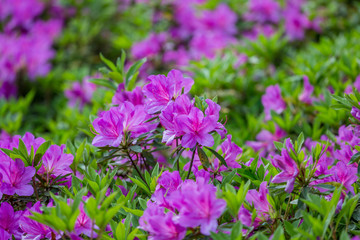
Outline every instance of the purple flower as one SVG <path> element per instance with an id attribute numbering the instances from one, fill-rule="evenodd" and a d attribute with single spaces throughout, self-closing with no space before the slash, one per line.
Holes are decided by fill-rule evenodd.
<path id="1" fill-rule="evenodd" d="M 340 161 L 331 169 L 331 174 L 332 172 L 333 176 L 331 176 L 332 181 L 334 181 L 342 184 L 346 189 L 346 190 L 352 192 L 354 195 L 354 190 L 352 186 L 352 184 L 356 182 L 358 178 L 356 174 L 357 174 L 357 167 L 353 165 L 348 165 L 341 161 Z"/>
<path id="2" fill-rule="evenodd" d="M 151 33 L 148 38 L 140 42 L 135 43 L 132 47 L 131 50 L 132 56 L 136 59 L 141 59 L 145 57 L 151 57 L 159 53 L 163 44 L 166 40 L 166 34 L 164 33 L 157 34 Z"/>
<path id="3" fill-rule="evenodd" d="M 352 107 L 351 111 L 351 115 L 356 119 L 359 121 L 360 121 L 360 109 L 356 107 Z"/>
<path id="4" fill-rule="evenodd" d="M 150 233 L 149 240 L 180 240 L 184 238 L 186 234 L 186 228 L 185 228 L 174 222 L 174 217 L 172 212 L 164 213 L 164 208 L 160 207 L 154 203 L 148 200 L 147 208 L 144 212 L 143 216 L 139 220 L 140 228 Z"/>
<path id="5" fill-rule="evenodd" d="M 268 190 L 267 187 L 267 182 L 264 182 L 260 184 L 259 192 L 253 189 L 248 191 L 246 198 L 247 201 L 252 204 L 257 211 L 257 213 L 262 214 L 268 215 L 270 205 L 267 199 Z"/>
<path id="6" fill-rule="evenodd" d="M 202 16 L 200 19 L 200 29 L 205 30 L 212 31 L 218 31 L 223 33 L 224 35 L 229 34 L 235 34 L 237 31 L 236 26 L 237 16 L 226 4 L 222 3 L 221 3 L 212 11 L 204 11 L 202 12 Z"/>
<path id="7" fill-rule="evenodd" d="M 312 104 L 313 98 L 312 100 L 311 96 L 314 90 L 314 87 L 310 84 L 309 79 L 306 75 L 303 76 L 304 84 L 304 89 L 300 96 L 299 95 L 299 100 L 307 104 Z"/>
<path id="8" fill-rule="evenodd" d="M 150 83 L 144 86 L 143 90 L 144 94 L 147 98 L 145 109 L 149 114 L 153 114 L 162 110 L 173 100 L 174 100 L 178 97 L 183 93 L 185 94 L 189 92 L 192 86 L 194 81 L 190 78 L 183 77 L 182 73 L 177 70 L 171 70 L 168 74 L 168 76 L 162 75 L 152 75 L 148 77 Z"/>
<path id="9" fill-rule="evenodd" d="M 8 203 L 7 202 L 3 202 L 0 207 L 0 229 L 4 230 L 6 232 L 11 235 L 14 235 L 16 239 L 20 239 L 21 238 L 20 234 L 19 221 L 22 215 L 22 211 L 20 211 L 14 212 L 14 210 L 12 206 Z M 5 233 L 3 233 L 4 236 L 8 235 Z M 1 230 L 0 232 L 0 237 L 1 235 Z"/>
<path id="10" fill-rule="evenodd" d="M 26 210 L 20 219 L 19 222 L 20 227 L 22 231 L 26 234 L 22 239 L 27 240 L 37 239 L 41 239 L 45 238 L 50 239 L 53 232 L 51 228 L 29 218 L 29 216 L 33 216 L 31 212 L 42 213 L 40 209 L 41 204 L 39 200 L 30 208 Z"/>
<path id="11" fill-rule="evenodd" d="M 6 240 L 11 239 L 11 237 L 10 233 L 9 233 L 3 229 L 1 227 L 0 229 L 0 239 L 2 239 Z"/>
<path id="12" fill-rule="evenodd" d="M 284 12 L 285 24 L 285 30 L 286 34 L 289 38 L 291 41 L 298 40 L 302 40 L 305 36 L 305 30 L 311 27 L 311 23 L 306 15 L 302 14 L 300 10 L 296 8 L 292 7 L 288 7 Z"/>
<path id="13" fill-rule="evenodd" d="M 196 182 L 192 180 L 186 180 L 181 186 L 178 191 L 172 193 L 169 197 L 172 203 L 179 212 L 178 221 L 179 224 L 184 227 L 192 227 L 200 226 L 200 232 L 205 235 L 210 235 L 211 231 L 215 232 L 218 226 L 217 219 L 221 216 L 224 211 L 226 207 L 226 202 L 222 199 L 216 199 L 216 187 L 210 184 L 204 183 L 204 181 Z"/>
<path id="14" fill-rule="evenodd" d="M 1 187 L 1 191 L 3 194 L 10 195 L 18 194 L 20 196 L 30 196 L 33 194 L 34 190 L 30 183 L 31 179 L 35 174 L 35 168 L 30 166 L 26 167 L 21 159 L 17 159 L 14 161 L 9 158 L 7 159 L 3 159 L 0 165 L 0 173 L 3 178 L 3 182 Z"/>
<path id="15" fill-rule="evenodd" d="M 231 142 L 232 135 L 228 135 L 227 138 L 221 145 L 222 152 L 225 154 L 225 160 L 229 168 L 240 168 L 239 162 L 235 161 L 239 158 L 237 157 L 242 154 L 242 149 L 234 143 Z"/>
<path id="16" fill-rule="evenodd" d="M 80 208 L 80 213 L 76 220 L 74 230 L 77 235 L 83 234 L 89 237 L 91 237 L 92 232 L 93 233 L 93 237 L 96 237 L 97 235 L 93 229 L 93 223 L 91 219 L 87 216 L 84 210 L 83 203 L 80 203 L 79 210 Z M 94 229 L 98 229 L 98 226 L 94 225 Z"/>
<path id="17" fill-rule="evenodd" d="M 108 111 L 104 112 L 101 116 L 93 121 L 93 126 L 95 130 L 99 135 L 95 136 L 92 142 L 93 145 L 99 147 L 108 146 L 106 145 L 115 147 L 119 146 L 122 140 L 123 134 L 123 126 L 122 121 L 123 121 L 122 117 L 117 108 L 113 107 Z"/>
<path id="18" fill-rule="evenodd" d="M 283 99 L 281 95 L 281 91 L 279 86 L 277 83 L 276 85 L 270 86 L 267 88 L 265 94 L 263 95 L 261 100 L 264 107 L 265 115 L 265 120 L 270 120 L 271 118 L 271 110 L 273 110 L 277 113 L 279 114 L 283 112 L 286 108 L 286 104 Z"/>
<path id="19" fill-rule="evenodd" d="M 252 219 L 252 213 L 242 205 L 240 208 L 238 215 L 238 219 L 242 222 L 241 223 L 249 227 L 252 226 L 255 228 L 258 227 L 260 222 L 261 222 L 261 219 L 258 217 L 255 218 L 253 222 Z"/>
<path id="20" fill-rule="evenodd" d="M 280 19 L 280 8 L 279 4 L 275 1 L 271 0 L 250 0 L 248 3 L 248 12 L 244 14 L 245 19 L 249 21 L 252 21 L 260 23 L 264 23 L 268 22 L 277 23 Z"/>
<path id="21" fill-rule="evenodd" d="M 71 87 L 70 89 L 66 89 L 65 92 L 65 96 L 68 98 L 69 102 L 69 106 L 72 107 L 78 106 L 80 110 L 81 109 L 85 106 L 83 105 L 90 103 L 93 94 L 96 89 L 96 85 L 87 80 L 93 77 L 85 77 L 82 82 L 74 82 Z"/>
<path id="22" fill-rule="evenodd" d="M 146 120 L 150 119 L 150 115 L 147 114 L 144 109 L 144 106 L 140 105 L 135 106 L 129 102 L 125 102 L 117 107 L 113 107 L 108 111 L 103 112 L 100 117 L 94 120 L 93 124 L 94 128 L 98 134 L 93 140 L 92 144 L 98 147 L 109 146 L 118 147 L 122 140 L 123 136 L 125 132 L 131 132 L 131 137 L 136 137 L 153 129 L 156 128 L 156 125 L 149 123 L 145 123 Z"/>
<path id="23" fill-rule="evenodd" d="M 294 187 L 295 180 L 299 173 L 299 171 L 298 167 L 296 163 L 290 156 L 288 152 L 289 151 L 294 151 L 292 150 L 293 148 L 291 142 L 290 144 L 290 139 L 286 139 L 287 150 L 286 148 L 282 149 L 281 154 L 281 156 L 277 155 L 272 158 L 271 161 L 274 166 L 282 171 L 273 178 L 272 181 L 274 183 L 280 183 L 287 182 L 287 184 L 285 190 L 286 192 L 291 193 Z"/>
<path id="24" fill-rule="evenodd" d="M 170 193 L 178 189 L 178 188 L 182 182 L 180 175 L 178 171 L 175 171 L 170 173 L 169 171 L 166 171 L 162 173 L 157 182 L 158 182 L 158 184 L 157 188 L 161 187 L 162 188 L 166 189 Z"/>
<path id="25" fill-rule="evenodd" d="M 163 62 L 168 63 L 173 63 L 177 66 L 184 66 L 188 65 L 190 59 L 189 59 L 190 57 L 188 53 L 184 47 L 180 47 L 175 50 L 170 50 L 165 52 L 163 58 Z"/>
<path id="26" fill-rule="evenodd" d="M 206 116 L 205 118 L 203 112 L 197 108 L 193 107 L 188 115 L 181 115 L 176 118 L 176 123 L 185 133 L 182 138 L 182 146 L 186 148 L 193 148 L 197 143 L 203 146 L 207 146 L 209 147 L 213 146 L 214 142 L 213 136 L 209 133 L 214 131 L 217 126 L 217 120 L 215 116 Z"/>
<path id="27" fill-rule="evenodd" d="M 263 158 L 267 153 L 272 153 L 275 149 L 274 143 L 272 142 L 281 140 L 282 138 L 286 136 L 286 132 L 277 126 L 276 127 L 274 134 L 267 130 L 261 130 L 259 134 L 257 134 L 256 139 L 258 141 L 247 141 L 246 144 L 247 145 L 252 148 L 257 152 L 261 150 L 265 150 L 260 153 L 260 154 Z"/>
<path id="28" fill-rule="evenodd" d="M 60 147 L 56 145 L 53 145 L 49 147 L 49 148 L 45 153 L 42 158 L 42 167 L 39 169 L 38 174 L 44 174 L 53 175 L 57 177 L 61 175 L 65 175 L 71 173 L 70 165 L 72 164 L 74 157 L 72 154 L 68 154 L 64 153 L 65 145 L 63 145 Z"/>
<path id="29" fill-rule="evenodd" d="M 144 103 L 144 95 L 140 87 L 136 87 L 133 91 L 125 91 L 124 85 L 122 82 L 118 87 L 112 99 L 112 104 L 114 105 L 118 105 L 123 103 L 126 101 L 130 102 L 134 105 L 143 105 Z"/>

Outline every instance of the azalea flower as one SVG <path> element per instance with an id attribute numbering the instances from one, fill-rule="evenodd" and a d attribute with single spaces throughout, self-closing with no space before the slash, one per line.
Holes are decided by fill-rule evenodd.
<path id="1" fill-rule="evenodd" d="M 143 92 L 146 97 L 145 109 L 149 114 L 153 114 L 158 112 L 164 109 L 170 102 L 174 100 L 182 94 L 185 94 L 189 92 L 194 82 L 191 78 L 183 77 L 183 74 L 178 70 L 171 70 L 168 74 L 168 76 L 162 75 L 152 75 L 147 78 L 151 82 L 143 87 Z"/>
<path id="2" fill-rule="evenodd" d="M 217 120 L 215 116 L 206 116 L 205 118 L 203 112 L 197 108 L 193 107 L 188 116 L 184 115 L 179 116 L 176 120 L 177 125 L 182 128 L 185 134 L 183 136 L 181 142 L 183 147 L 188 148 L 193 148 L 197 143 L 203 146 L 207 146 L 209 147 L 213 146 L 214 142 L 213 136 L 209 132 L 214 131 L 217 126 Z"/>
<path id="3" fill-rule="evenodd" d="M 0 173 L 3 178 L 3 182 L 1 187 L 1 191 L 3 194 L 10 195 L 18 194 L 20 196 L 31 196 L 34 192 L 34 190 L 30 183 L 32 178 L 35 174 L 35 168 L 31 166 L 26 167 L 21 159 L 17 159 L 14 161 L 9 158 L 7 159 L 3 159 L 0 165 Z"/>

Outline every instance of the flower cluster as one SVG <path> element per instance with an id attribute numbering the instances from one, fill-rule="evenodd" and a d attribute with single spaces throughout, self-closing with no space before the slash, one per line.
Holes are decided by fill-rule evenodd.
<path id="1" fill-rule="evenodd" d="M 55 17 L 45 21 L 39 18 L 45 9 L 45 5 L 42 1 L 36 0 L 30 0 L 26 1 L 18 0 L 5 0 L 1 3 L 0 16 L 0 20 L 4 30 L 0 34 L 0 97 L 8 98 L 15 95 L 17 91 L 16 84 L 17 77 L 22 74 L 32 80 L 40 76 L 45 76 L 49 71 L 51 67 L 49 61 L 54 57 L 55 53 L 52 47 L 54 40 L 60 33 L 62 26 L 62 20 Z M 58 6 L 52 5 L 49 13 L 54 12 L 56 14 Z"/>
<path id="2" fill-rule="evenodd" d="M 182 181 L 178 172 L 171 172 L 165 171 L 158 180 L 158 184 L 157 189 L 154 194 L 151 201 L 148 202 L 148 206 L 144 214 L 140 219 L 140 227 L 150 233 L 150 239 L 182 239 L 185 237 L 187 228 L 193 228 L 200 227 L 200 232 L 205 235 L 210 235 L 210 231 L 215 232 L 218 225 L 217 220 L 222 214 L 226 207 L 226 201 L 216 198 L 216 189 L 213 185 L 208 184 L 209 178 L 209 174 L 198 174 L 196 181 L 190 180 Z M 165 209 L 170 210 L 165 214 Z"/>

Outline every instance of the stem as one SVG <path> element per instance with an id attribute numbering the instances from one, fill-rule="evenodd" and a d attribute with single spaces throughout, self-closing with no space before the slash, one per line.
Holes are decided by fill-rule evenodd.
<path id="1" fill-rule="evenodd" d="M 96 239 L 100 240 L 102 236 L 103 229 L 101 228 L 98 234 L 98 237 Z"/>
<path id="2" fill-rule="evenodd" d="M 149 189 L 150 191 L 150 188 L 147 183 L 146 181 L 137 167 L 132 158 L 128 150 L 127 153 L 127 154 L 133 166 L 137 172 L 141 179 L 142 179 Z"/>
<path id="3" fill-rule="evenodd" d="M 196 150 L 197 144 L 196 144 L 193 152 L 190 164 L 189 170 L 187 176 L 186 180 L 187 179 L 189 179 L 193 164 L 195 154 Z"/>
<path id="4" fill-rule="evenodd" d="M 39 201 L 39 197 L 38 192 L 35 181 L 35 177 L 34 175 L 32 179 L 34 191 L 36 196 L 37 201 Z"/>
<path id="5" fill-rule="evenodd" d="M 177 165 L 177 169 L 180 173 L 180 165 L 179 164 L 180 158 L 178 158 Z M 178 148 L 178 138 L 176 138 L 176 148 Z M 179 153 L 179 150 L 177 150 L 177 154 L 176 155 L 180 154 Z"/>

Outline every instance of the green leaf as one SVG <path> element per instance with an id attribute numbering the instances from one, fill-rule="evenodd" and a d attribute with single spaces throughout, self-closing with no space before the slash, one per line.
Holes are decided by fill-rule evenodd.
<path id="1" fill-rule="evenodd" d="M 140 153 L 142 152 L 142 147 L 137 145 L 133 145 L 135 146 L 130 146 L 129 149 L 131 149 L 133 152 Z"/>
<path id="2" fill-rule="evenodd" d="M 360 158 L 360 152 L 358 152 L 354 154 L 351 158 L 349 162 L 349 165 L 354 163 L 358 163 L 358 162 Z"/>
<path id="3" fill-rule="evenodd" d="M 218 153 L 214 150 L 208 147 L 204 147 L 207 149 L 215 155 L 221 163 L 227 167 L 228 167 L 226 162 L 224 158 Z"/>
<path id="4" fill-rule="evenodd" d="M 143 215 L 144 211 L 137 209 L 132 209 L 125 207 L 122 208 L 125 210 L 125 211 L 130 213 L 136 216 L 141 217 Z"/>
<path id="5" fill-rule="evenodd" d="M 102 55 L 102 53 L 100 53 L 100 58 L 112 71 L 116 71 L 117 69 L 113 62 L 109 60 Z"/>
<path id="6" fill-rule="evenodd" d="M 125 80 L 125 86 L 127 90 L 129 90 L 128 88 L 129 82 L 133 76 L 146 61 L 147 59 L 145 58 L 143 59 L 142 59 L 136 62 L 131 66 L 127 72 Z"/>
<path id="7" fill-rule="evenodd" d="M 103 86 L 107 88 L 111 89 L 115 91 L 117 90 L 117 88 L 116 84 L 112 81 L 108 79 L 90 79 L 89 82 L 91 82 L 99 86 Z"/>
<path id="8" fill-rule="evenodd" d="M 198 144 L 197 149 L 198 155 L 201 162 L 205 169 L 207 169 L 210 165 L 209 159 L 208 158 L 206 154 L 200 146 Z"/>

